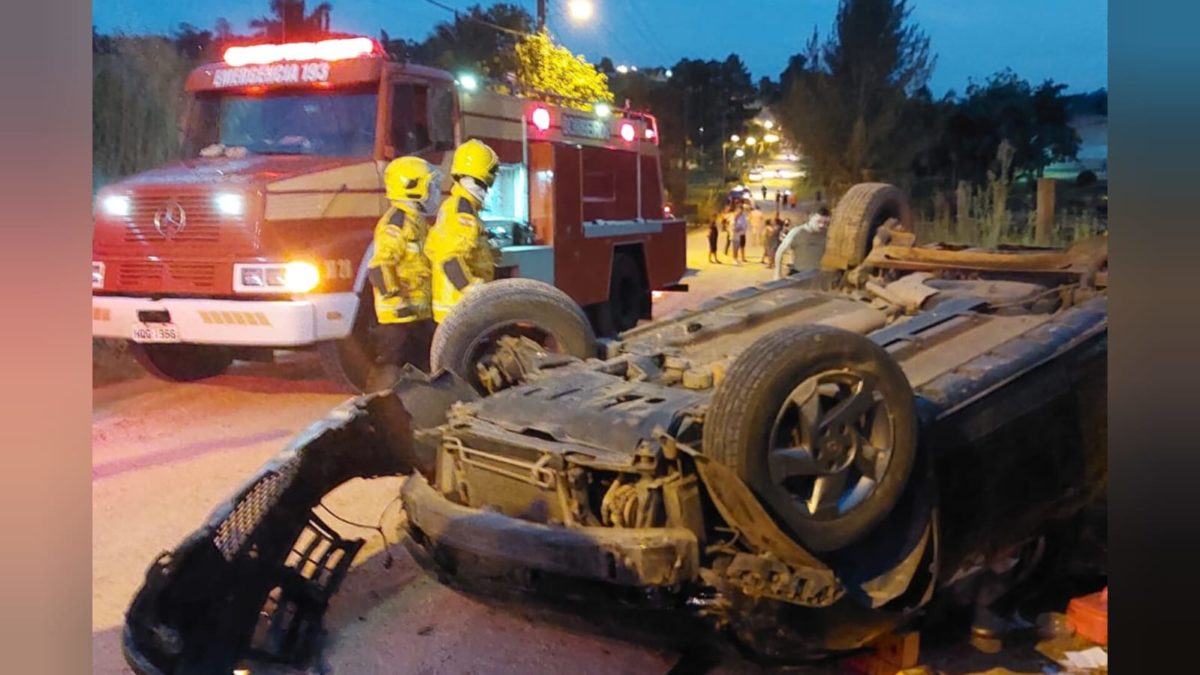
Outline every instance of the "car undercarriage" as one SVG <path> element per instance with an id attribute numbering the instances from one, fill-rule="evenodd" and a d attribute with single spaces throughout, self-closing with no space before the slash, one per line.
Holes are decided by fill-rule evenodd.
<path id="1" fill-rule="evenodd" d="M 363 543 L 338 535 L 313 512 L 325 494 L 351 478 L 404 474 L 405 546 L 439 579 L 485 594 L 532 593 L 592 608 L 605 604 L 685 614 L 720 629 L 762 657 L 799 661 L 857 648 L 911 620 L 970 570 L 1019 555 L 1056 523 L 1068 522 L 1106 488 L 1107 241 L 1084 242 L 1066 250 L 1011 248 L 985 251 L 944 245 L 918 246 L 905 227 L 906 205 L 892 186 L 868 184 L 853 187 L 838 205 L 822 266 L 730 294 L 597 342 L 580 310 L 550 287 L 523 279 L 500 280 L 471 292 L 438 330 L 430 375 L 409 367 L 393 388 L 352 399 L 311 427 L 216 510 L 197 532 L 154 562 L 126 617 L 125 657 L 139 673 L 196 673 L 230 669 L 247 659 L 303 664 L 311 658 L 324 611 Z"/>

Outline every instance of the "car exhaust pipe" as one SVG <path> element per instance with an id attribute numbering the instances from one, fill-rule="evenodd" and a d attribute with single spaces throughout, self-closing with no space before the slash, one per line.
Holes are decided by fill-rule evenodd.
<path id="1" fill-rule="evenodd" d="M 140 675 L 178 675 L 229 673 L 246 659 L 302 667 L 312 659 L 326 609 L 365 540 L 342 538 L 313 512 L 324 496 L 348 480 L 421 472 L 432 476 L 437 445 L 415 437 L 414 430 L 440 426 L 453 402 L 478 398 L 471 386 L 449 372 L 430 377 L 408 366 L 393 389 L 351 399 L 311 426 L 213 511 L 204 524 L 172 551 L 161 554 L 149 567 L 144 583 L 127 612 L 122 645 L 127 662 Z"/>

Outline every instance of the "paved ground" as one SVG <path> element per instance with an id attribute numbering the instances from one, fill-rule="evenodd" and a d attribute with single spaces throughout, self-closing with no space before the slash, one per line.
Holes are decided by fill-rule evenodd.
<path id="1" fill-rule="evenodd" d="M 93 422 L 93 656 L 95 673 L 126 673 L 118 642 L 124 611 L 143 578 L 146 567 L 161 551 L 174 545 L 202 521 L 212 507 L 299 431 L 347 397 L 322 380 L 317 362 L 309 355 L 290 355 L 277 365 L 238 364 L 226 375 L 198 384 L 167 384 L 142 376 L 94 388 Z M 365 675 L 392 673 L 659 673 L 668 671 L 680 657 L 671 649 L 646 647 L 608 637 L 570 624 L 566 617 L 493 607 L 445 588 L 423 574 L 392 537 L 388 547 L 396 563 L 385 569 L 384 545 L 377 534 L 345 527 L 344 532 L 368 538 L 368 545 L 331 608 L 328 620 L 331 636 L 325 672 Z M 734 288 L 769 279 L 770 271 L 762 265 L 709 265 L 703 230 L 689 236 L 689 294 L 665 294 L 656 301 L 656 316 L 671 312 Z M 392 535 L 399 517 L 394 499 L 400 479 L 351 482 L 325 500 L 335 511 L 351 520 L 375 522 L 384 510 L 385 531 Z M 757 668 L 729 653 L 715 672 L 754 672 Z M 761 252 L 752 244 L 749 259 Z"/>

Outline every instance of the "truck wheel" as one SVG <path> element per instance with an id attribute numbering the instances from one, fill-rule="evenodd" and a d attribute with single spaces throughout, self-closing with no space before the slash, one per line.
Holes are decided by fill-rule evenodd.
<path id="1" fill-rule="evenodd" d="M 150 344 L 130 343 L 130 351 L 135 360 L 146 370 L 156 377 L 167 381 L 178 382 L 187 382 L 205 379 L 222 374 L 233 361 L 232 351 L 228 347 L 190 344 Z"/>
<path id="2" fill-rule="evenodd" d="M 452 371 L 483 392 L 475 366 L 486 357 L 499 338 L 506 336 L 523 336 L 535 340 L 550 352 L 585 358 L 595 357 L 597 348 L 594 332 L 580 307 L 560 289 L 540 281 L 520 277 L 493 281 L 471 289 L 436 329 L 431 347 L 431 371 L 436 373 L 440 369 Z"/>
<path id="3" fill-rule="evenodd" d="M 627 254 L 619 253 L 614 256 L 607 309 L 611 317 L 611 324 L 615 332 L 619 333 L 634 327 L 643 315 L 646 307 L 650 304 L 649 291 L 643 277 L 642 270 L 636 258 Z"/>
<path id="4" fill-rule="evenodd" d="M 366 391 L 367 380 L 373 368 L 375 356 L 375 342 L 372 332 L 377 324 L 373 304 L 373 296 L 368 285 L 367 291 L 359 296 L 359 303 L 351 333 L 343 339 L 323 342 L 319 344 L 317 349 L 323 369 L 327 377 L 344 390 L 357 393 Z"/>
<path id="5" fill-rule="evenodd" d="M 916 424 L 914 394 L 900 366 L 881 348 L 859 334 L 826 326 L 808 325 L 783 328 L 759 339 L 736 359 L 715 391 L 704 427 L 703 447 L 705 454 L 735 470 L 803 545 L 817 552 L 838 550 L 862 538 L 890 512 L 902 493 L 912 471 L 916 453 Z"/>
<path id="6" fill-rule="evenodd" d="M 911 227 L 912 222 L 910 208 L 905 194 L 898 187 L 882 183 L 863 183 L 852 186 L 839 200 L 829 227 L 826 246 L 821 262 L 821 268 L 846 270 L 858 266 L 869 253 L 872 239 L 878 227 L 890 218 L 897 218 L 904 227 Z"/>

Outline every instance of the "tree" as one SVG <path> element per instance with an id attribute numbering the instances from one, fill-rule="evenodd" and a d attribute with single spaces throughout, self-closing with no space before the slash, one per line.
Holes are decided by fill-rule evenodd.
<path id="1" fill-rule="evenodd" d="M 93 54 L 93 176 L 96 185 L 149 168 L 178 157 L 184 81 L 191 63 L 180 54 L 175 45 L 164 37 L 148 37 L 100 36 L 94 33 L 94 44 L 98 43 L 107 50 Z"/>
<path id="2" fill-rule="evenodd" d="M 866 178 L 906 183 L 914 160 L 937 140 L 935 136 L 912 132 L 927 126 L 928 102 L 918 100 L 926 86 L 934 64 L 927 37 L 910 21 L 910 11 L 906 0 L 841 0 L 832 33 L 823 43 L 815 30 L 804 54 L 793 56 L 780 79 L 785 93 L 780 109 L 783 128 L 804 147 L 814 178 L 837 191 Z"/>
<path id="3" fill-rule="evenodd" d="M 450 71 L 475 70 L 490 78 L 499 79 L 516 70 L 515 48 L 521 38 L 533 30 L 535 20 L 522 6 L 506 3 L 497 3 L 484 10 L 478 5 L 472 6 L 465 12 L 456 14 L 453 21 L 439 23 L 424 41 L 407 45 L 404 57 L 423 64 L 439 67 Z"/>
<path id="4" fill-rule="evenodd" d="M 186 59 L 198 61 L 210 57 L 214 44 L 214 37 L 213 32 L 199 29 L 188 23 L 181 23 L 172 35 L 172 39 L 180 55 Z"/>
<path id="5" fill-rule="evenodd" d="M 516 82 L 531 98 L 562 99 L 563 103 L 585 109 L 600 101 L 611 102 L 614 96 L 608 85 L 608 77 L 599 71 L 582 57 L 574 54 L 564 47 L 553 42 L 548 33 L 543 31 L 529 35 L 518 42 L 515 48 L 516 60 Z"/>
<path id="6" fill-rule="evenodd" d="M 328 2 L 323 2 L 314 7 L 311 13 L 307 12 L 305 0 L 270 0 L 270 16 L 262 17 L 250 21 L 249 27 L 257 31 L 257 37 L 281 42 L 315 38 L 328 34 L 330 30 L 330 16 L 333 6 Z"/>
<path id="7" fill-rule="evenodd" d="M 1008 69 L 990 77 L 984 84 L 969 83 L 965 98 L 956 105 L 941 143 L 945 146 L 943 153 L 951 162 L 954 175 L 959 179 L 982 183 L 990 172 L 997 176 L 997 150 L 1005 141 L 1013 146 L 1012 169 L 1016 175 L 1025 174 L 1039 176 L 1044 168 L 1052 162 L 1073 158 L 1078 150 L 1079 138 L 1069 123 L 1068 98 L 1062 95 L 1065 85 L 1048 80 L 1035 87 Z"/>

